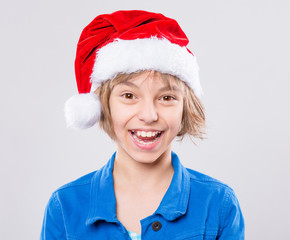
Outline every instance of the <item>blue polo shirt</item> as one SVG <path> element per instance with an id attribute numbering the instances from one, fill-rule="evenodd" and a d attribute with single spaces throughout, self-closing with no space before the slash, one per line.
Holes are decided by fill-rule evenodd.
<path id="1" fill-rule="evenodd" d="M 180 240 L 184 239 L 189 240 L 200 240 L 204 239 L 209 240 L 240 240 L 244 239 L 244 222 L 238 201 L 232 189 L 226 185 L 208 176 L 186 168 L 182 166 L 177 155 L 172 152 L 172 163 L 174 170 L 174 174 L 171 183 L 158 208 L 153 214 L 141 220 L 142 240 Z M 60 188 L 52 194 L 45 211 L 41 236 L 40 240 L 61 240 L 65 239 L 72 240 L 89 240 L 93 239 L 108 240 L 115 240 L 130 239 L 128 232 L 116 217 L 116 201 L 114 193 L 112 172 L 115 158 L 115 152 L 106 165 L 99 170 L 84 176 Z"/>

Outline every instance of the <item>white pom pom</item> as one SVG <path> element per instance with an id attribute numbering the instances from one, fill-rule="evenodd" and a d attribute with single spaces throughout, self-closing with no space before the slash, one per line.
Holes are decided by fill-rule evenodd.
<path id="1" fill-rule="evenodd" d="M 65 115 L 67 126 L 70 127 L 77 129 L 85 129 L 93 126 L 99 119 L 101 111 L 101 108 L 99 100 L 96 94 L 92 93 L 88 93 L 84 94 L 80 94 L 72 96 L 71 98 L 66 101 L 65 106 Z"/>

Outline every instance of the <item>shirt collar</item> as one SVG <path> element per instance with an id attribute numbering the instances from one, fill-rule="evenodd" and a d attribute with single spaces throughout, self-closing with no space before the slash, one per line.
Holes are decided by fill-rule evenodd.
<path id="1" fill-rule="evenodd" d="M 174 174 L 170 185 L 157 210 L 156 210 L 155 214 L 160 214 L 169 221 L 172 221 L 181 216 L 185 214 L 187 209 L 189 199 L 190 189 L 190 177 L 188 171 L 183 166 L 180 162 L 178 157 L 173 151 L 171 153 L 172 164 L 174 169 Z"/>
<path id="2" fill-rule="evenodd" d="M 86 224 L 91 224 L 99 220 L 103 220 L 109 222 L 118 222 L 116 214 L 116 202 L 114 190 L 112 170 L 113 172 L 114 161 L 116 153 L 114 153 L 106 165 L 94 174 L 91 185 L 91 190 L 89 214 L 87 219 Z M 188 172 L 181 164 L 177 155 L 173 151 L 171 154 L 172 163 L 174 170 L 174 174 L 170 185 L 158 208 L 154 214 L 159 214 L 169 221 L 172 221 L 186 213 L 189 198 L 190 188 L 190 178 Z"/>

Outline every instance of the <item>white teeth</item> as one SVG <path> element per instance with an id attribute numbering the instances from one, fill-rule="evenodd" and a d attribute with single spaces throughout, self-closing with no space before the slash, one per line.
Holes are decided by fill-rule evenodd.
<path id="1" fill-rule="evenodd" d="M 141 134 L 142 137 L 146 137 L 147 136 L 146 132 L 142 131 Z"/>
<path id="2" fill-rule="evenodd" d="M 152 132 L 139 131 L 135 131 L 137 132 L 133 132 L 139 137 L 139 136 L 144 137 L 155 137 L 159 132 L 158 131 Z"/>

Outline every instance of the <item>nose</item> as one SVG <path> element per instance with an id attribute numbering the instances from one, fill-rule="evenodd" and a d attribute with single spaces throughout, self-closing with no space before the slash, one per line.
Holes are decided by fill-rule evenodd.
<path id="1" fill-rule="evenodd" d="M 147 100 L 146 101 L 144 100 L 145 101 L 141 103 L 139 107 L 140 108 L 139 111 L 138 116 L 139 120 L 140 120 L 146 123 L 147 124 L 149 124 L 158 120 L 158 115 L 156 107 L 153 101 Z"/>

